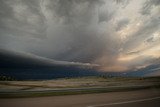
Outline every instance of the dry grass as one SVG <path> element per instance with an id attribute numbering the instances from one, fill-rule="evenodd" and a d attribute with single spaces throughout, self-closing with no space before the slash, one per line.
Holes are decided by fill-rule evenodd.
<path id="1" fill-rule="evenodd" d="M 0 81 L 0 92 L 6 91 L 10 91 L 27 90 L 51 90 L 55 89 L 72 88 L 81 88 L 86 87 L 84 88 L 91 87 L 112 87 L 117 86 L 115 87 L 122 86 L 138 86 L 160 84 L 160 79 L 159 77 L 153 78 L 123 78 L 121 77 L 117 78 L 113 78 L 95 77 L 83 77 L 81 78 L 75 78 L 65 79 L 67 78 L 61 79 L 52 80 L 38 81 Z"/>

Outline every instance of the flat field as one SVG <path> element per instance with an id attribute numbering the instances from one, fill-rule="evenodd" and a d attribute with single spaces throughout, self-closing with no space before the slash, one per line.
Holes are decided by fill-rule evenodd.
<path id="1" fill-rule="evenodd" d="M 28 81 L 0 81 L 0 97 L 3 98 L 8 97 L 6 98 L 13 97 L 33 97 L 44 96 L 63 95 L 79 94 L 94 93 L 101 93 L 117 91 L 125 91 L 141 89 L 152 88 L 152 89 L 156 88 L 160 88 L 160 77 L 137 78 L 134 77 L 81 77 L 77 78 L 67 78 L 50 80 Z"/>

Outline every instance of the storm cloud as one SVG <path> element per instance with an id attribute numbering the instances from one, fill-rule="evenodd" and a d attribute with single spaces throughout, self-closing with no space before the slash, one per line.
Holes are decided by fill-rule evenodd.
<path id="1" fill-rule="evenodd" d="M 113 0 L 0 0 L 0 48 L 3 49 L 12 50 L 18 52 L 29 53 L 37 56 L 46 58 L 52 60 L 64 61 L 71 62 L 77 62 L 81 64 L 85 63 L 92 64 L 96 64 L 100 66 L 99 70 L 106 71 L 128 71 L 132 69 L 136 69 L 154 64 L 152 61 L 160 57 L 160 31 L 159 33 L 160 25 L 160 4 L 159 0 Z M 149 42 L 151 37 L 153 42 Z"/>

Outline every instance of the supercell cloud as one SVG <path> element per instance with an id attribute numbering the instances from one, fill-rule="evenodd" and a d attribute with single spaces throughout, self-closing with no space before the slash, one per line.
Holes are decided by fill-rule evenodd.
<path id="1" fill-rule="evenodd" d="M 65 61 L 69 63 L 74 62 L 81 64 L 94 64 L 99 65 L 99 70 L 109 72 L 116 72 L 125 71 L 136 70 L 150 66 L 156 64 L 159 59 L 160 55 L 160 0 L 0 0 L 0 49 L 12 50 L 13 51 L 26 53 L 41 57 L 47 58 L 47 60 L 52 60 Z"/>

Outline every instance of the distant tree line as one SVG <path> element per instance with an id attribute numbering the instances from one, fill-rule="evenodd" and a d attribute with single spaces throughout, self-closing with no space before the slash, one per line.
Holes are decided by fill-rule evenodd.
<path id="1" fill-rule="evenodd" d="M 15 78 L 8 76 L 0 75 L 0 81 L 12 81 L 17 80 Z"/>

